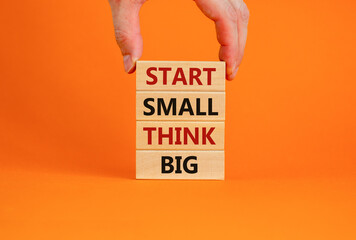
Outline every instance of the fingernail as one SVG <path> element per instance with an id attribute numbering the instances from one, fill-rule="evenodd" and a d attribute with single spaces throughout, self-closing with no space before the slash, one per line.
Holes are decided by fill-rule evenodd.
<path id="1" fill-rule="evenodd" d="M 236 75 L 237 72 L 239 68 L 236 64 L 234 67 L 235 68 L 231 68 L 227 70 L 228 78 L 227 80 L 233 80 L 233 79 Z"/>
<path id="2" fill-rule="evenodd" d="M 130 73 L 134 67 L 135 65 L 135 63 L 130 55 L 126 55 L 123 57 L 124 65 L 125 72 Z"/>
<path id="3" fill-rule="evenodd" d="M 233 77 L 235 77 L 238 71 L 239 67 L 237 65 L 235 69 L 233 72 Z"/>

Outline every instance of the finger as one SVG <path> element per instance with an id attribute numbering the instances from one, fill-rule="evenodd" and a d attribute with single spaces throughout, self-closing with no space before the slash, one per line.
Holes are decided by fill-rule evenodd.
<path id="1" fill-rule="evenodd" d="M 237 18 L 237 14 L 235 9 L 233 5 L 227 0 L 195 0 L 197 5 L 206 16 L 214 21 L 216 27 L 217 39 L 221 46 L 220 48 L 219 55 L 219 59 L 226 62 L 226 77 L 228 80 L 232 80 L 236 74 L 238 67 L 238 35 Z"/>
<path id="2" fill-rule="evenodd" d="M 109 0 L 111 7 L 113 19 L 116 40 L 119 46 L 123 56 L 124 66 L 126 73 L 132 73 L 135 71 L 136 61 L 141 57 L 143 49 L 143 43 L 141 34 L 140 30 L 139 17 L 139 12 L 141 7 L 145 0 Z"/>
<path id="3" fill-rule="evenodd" d="M 238 40 L 238 45 L 237 62 L 237 66 L 240 66 L 244 53 L 247 37 L 247 33 L 249 17 L 249 11 L 246 5 L 243 1 L 237 0 L 230 0 L 235 9 L 237 14 L 237 18 Z"/>

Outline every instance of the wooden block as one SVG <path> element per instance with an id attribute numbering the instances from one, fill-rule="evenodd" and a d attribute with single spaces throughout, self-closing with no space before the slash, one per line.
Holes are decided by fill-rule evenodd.
<path id="1" fill-rule="evenodd" d="M 172 90 L 177 91 L 225 91 L 225 62 L 202 62 L 180 61 L 138 61 L 136 64 L 136 90 L 149 91 L 161 90 L 166 91 Z"/>
<path id="2" fill-rule="evenodd" d="M 198 120 L 215 121 L 219 120 L 221 121 L 225 120 L 225 92 L 201 92 L 197 93 L 189 92 L 149 92 L 143 91 L 136 93 L 136 119 L 139 120 Z"/>
<path id="3" fill-rule="evenodd" d="M 145 150 L 163 149 L 170 150 L 170 149 L 181 150 L 193 149 L 194 150 L 224 150 L 224 122 L 186 122 L 182 121 L 178 122 L 169 121 L 165 122 L 145 121 L 136 121 L 136 149 Z"/>
<path id="4" fill-rule="evenodd" d="M 215 179 L 224 180 L 224 151 L 158 151 L 138 150 L 136 153 L 136 178 L 139 179 Z"/>

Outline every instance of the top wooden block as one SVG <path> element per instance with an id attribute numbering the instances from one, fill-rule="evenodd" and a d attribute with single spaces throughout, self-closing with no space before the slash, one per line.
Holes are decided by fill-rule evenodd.
<path id="1" fill-rule="evenodd" d="M 225 62 L 212 62 L 180 61 L 138 61 L 136 67 L 136 90 L 145 91 L 161 90 L 164 91 L 225 91 Z"/>

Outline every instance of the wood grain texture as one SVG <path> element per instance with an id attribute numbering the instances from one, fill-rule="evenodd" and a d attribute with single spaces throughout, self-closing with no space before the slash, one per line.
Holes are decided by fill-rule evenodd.
<path id="1" fill-rule="evenodd" d="M 138 61 L 136 65 L 136 90 L 149 91 L 154 91 L 158 90 L 169 91 L 225 91 L 225 62 L 208 62 L 200 61 L 202 62 L 190 61 Z M 152 75 L 157 76 L 157 83 L 150 85 L 148 83 L 153 82 Z M 164 77 L 166 74 L 166 84 L 164 84 Z M 154 68 L 147 72 L 148 68 Z M 173 81 L 178 78 L 180 81 Z M 177 72 L 177 69 L 183 70 Z M 210 75 L 210 84 L 209 86 L 209 77 Z M 207 70 L 209 69 L 216 69 L 214 70 Z M 165 67 L 167 70 L 163 70 Z"/>
<path id="2" fill-rule="evenodd" d="M 209 179 L 224 180 L 224 151 L 164 151 L 166 150 L 158 151 L 138 150 L 136 153 L 136 178 L 139 179 Z M 168 157 L 172 157 L 172 167 L 163 166 L 164 172 L 162 174 L 162 156 L 164 160 Z M 188 172 L 184 170 L 184 164 L 188 171 Z M 191 158 L 196 156 L 196 160 Z M 178 156 L 179 161 L 175 160 Z M 171 170 L 173 172 L 168 172 L 167 170 Z"/>
<path id="3" fill-rule="evenodd" d="M 179 120 L 200 121 L 221 121 L 225 120 L 225 92 L 200 92 L 196 93 L 190 92 L 150 92 L 142 91 L 140 92 L 136 92 L 136 120 L 174 120 L 181 121 Z M 165 110 L 167 110 L 168 115 L 165 114 Z M 147 104 L 153 108 L 148 108 Z M 146 106 L 143 104 L 146 100 Z"/>
<path id="4" fill-rule="evenodd" d="M 224 150 L 224 122 L 186 122 L 182 121 L 178 122 L 174 121 L 169 121 L 165 122 L 161 121 L 136 121 L 136 149 L 149 150 L 155 150 L 164 149 L 169 150 L 173 149 L 178 150 Z M 160 135 L 165 137 L 161 138 Z"/>

